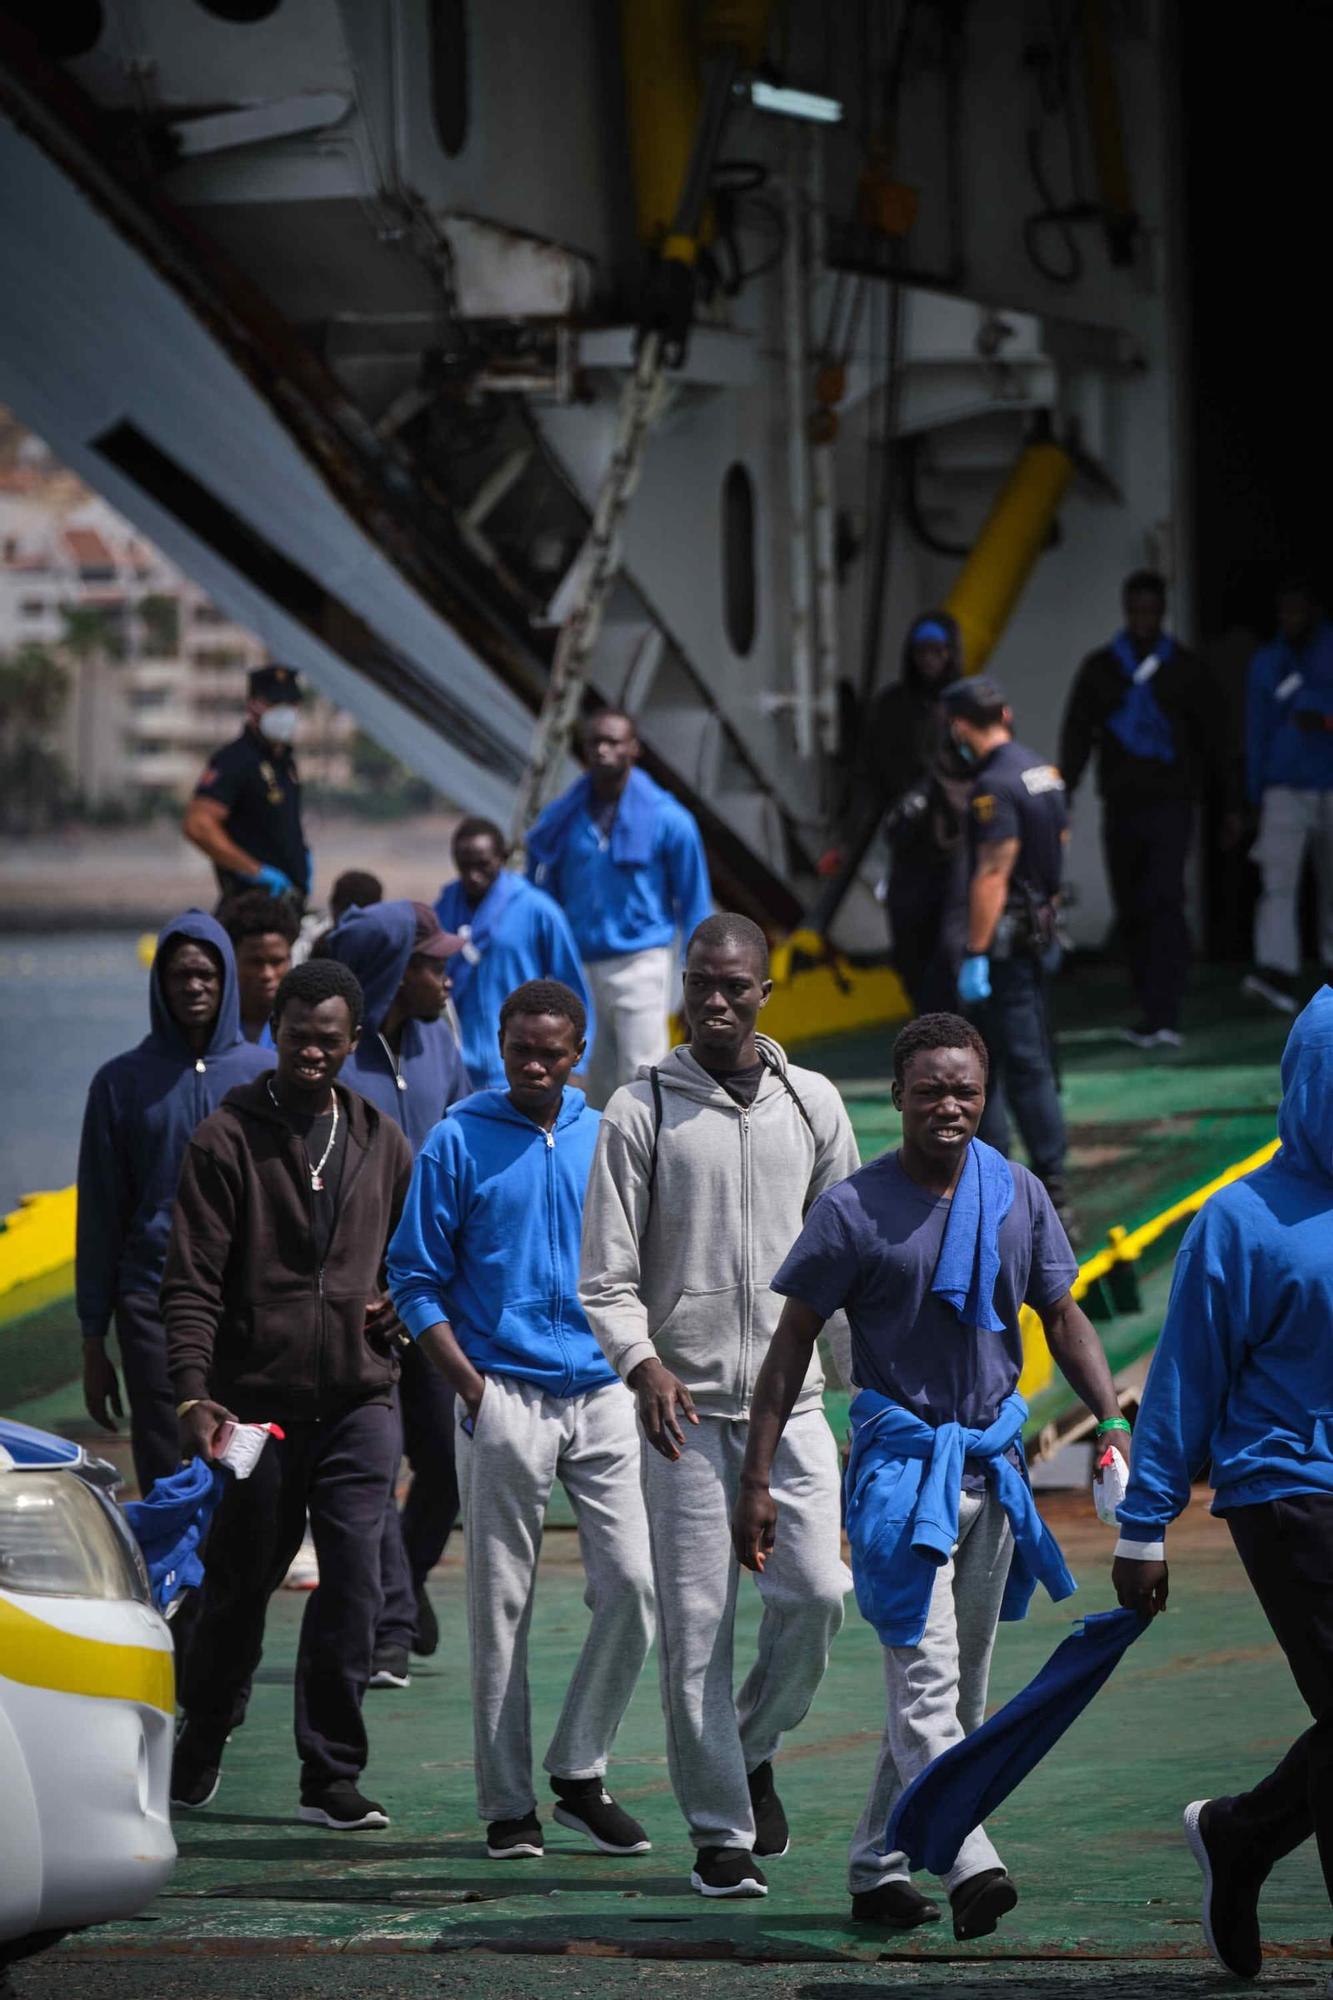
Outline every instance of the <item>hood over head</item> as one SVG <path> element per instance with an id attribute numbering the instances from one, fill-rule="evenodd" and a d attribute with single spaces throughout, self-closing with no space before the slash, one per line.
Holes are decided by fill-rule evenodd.
<path id="1" fill-rule="evenodd" d="M 1281 1063 L 1283 1094 L 1278 1114 L 1278 1129 L 1282 1144 L 1279 1163 L 1304 1174 L 1333 1181 L 1333 987 L 1326 985 L 1317 992 L 1292 1026 Z"/>
<path id="2" fill-rule="evenodd" d="M 186 938 L 211 948 L 221 958 L 223 978 L 221 1002 L 207 1052 L 212 1057 L 242 1041 L 236 968 L 233 949 L 228 935 L 215 917 L 193 908 L 168 922 L 158 936 L 150 979 L 150 1040 L 182 1059 L 193 1059 L 183 1032 L 170 1013 L 160 979 L 160 969 L 165 949 L 174 940 Z"/>
<path id="3" fill-rule="evenodd" d="M 941 635 L 950 648 L 951 664 L 937 684 L 936 693 L 964 673 L 961 640 L 957 623 L 951 614 L 942 610 L 932 610 L 913 620 L 904 637 L 901 657 L 900 680 L 920 695 L 928 692 L 927 684 L 922 681 L 912 653 L 913 644 L 919 638 L 936 638 Z"/>
<path id="4" fill-rule="evenodd" d="M 390 900 L 368 907 L 352 906 L 328 936 L 323 949 L 349 968 L 359 980 L 365 997 L 364 1029 L 375 1033 L 391 1008 L 413 953 L 417 924 L 416 906 L 409 900 Z"/>

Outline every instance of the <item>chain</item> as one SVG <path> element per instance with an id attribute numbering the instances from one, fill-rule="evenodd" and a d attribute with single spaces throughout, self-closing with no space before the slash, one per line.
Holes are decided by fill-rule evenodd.
<path id="1" fill-rule="evenodd" d="M 561 627 L 545 696 L 536 726 L 532 751 L 519 790 L 513 825 L 514 843 L 520 850 L 527 831 L 555 791 L 558 775 L 572 740 L 605 608 L 621 564 L 621 525 L 627 504 L 640 478 L 648 438 L 666 399 L 661 336 L 651 331 L 642 340 L 633 370 L 622 391 L 612 452 L 597 495 L 590 531 L 577 560 L 582 573 L 576 598 Z"/>

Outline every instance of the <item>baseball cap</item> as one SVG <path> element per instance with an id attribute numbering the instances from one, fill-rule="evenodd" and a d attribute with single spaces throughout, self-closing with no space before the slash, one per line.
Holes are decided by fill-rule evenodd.
<path id="1" fill-rule="evenodd" d="M 461 951 L 464 944 L 463 938 L 442 928 L 434 910 L 427 904 L 413 901 L 412 906 L 417 920 L 412 948 L 412 955 L 444 960 Z"/>
<path id="2" fill-rule="evenodd" d="M 246 680 L 248 697 L 273 704 L 298 703 L 304 699 L 304 693 L 295 670 L 286 666 L 270 663 L 250 670 Z"/>
<path id="3" fill-rule="evenodd" d="M 987 676 L 978 675 L 956 680 L 943 689 L 939 698 L 949 712 L 978 723 L 993 720 L 997 712 L 1009 707 L 1008 697 L 998 682 Z"/>

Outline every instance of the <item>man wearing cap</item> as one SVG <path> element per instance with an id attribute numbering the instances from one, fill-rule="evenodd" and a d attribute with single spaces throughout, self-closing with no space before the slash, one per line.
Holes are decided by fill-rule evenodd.
<path id="1" fill-rule="evenodd" d="M 1033 1170 L 1046 1188 L 1067 1232 L 1072 1233 L 1066 1178 L 1066 1132 L 1058 1090 L 1048 1009 L 1048 980 L 1060 962 L 1056 918 L 1069 831 L 1065 785 L 1057 767 L 1013 739 L 1011 710 L 1000 686 L 979 676 L 953 682 L 942 695 L 955 743 L 973 773 L 969 797 L 971 872 L 968 903 L 967 953 L 959 974 L 959 996 L 982 1030 L 989 1054 L 989 1087 L 979 1137 L 1005 1154 L 1010 1144 L 1010 1111 L 1018 1124 Z"/>
<path id="2" fill-rule="evenodd" d="M 185 813 L 182 833 L 212 861 L 222 896 L 244 887 L 260 887 L 275 895 L 287 895 L 302 905 L 311 886 L 312 868 L 302 826 L 300 786 L 292 749 L 303 692 L 294 670 L 272 663 L 249 672 L 244 729 L 239 737 L 212 755 Z"/>
<path id="3" fill-rule="evenodd" d="M 445 962 L 461 949 L 462 939 L 443 930 L 429 905 L 393 900 L 350 909 L 319 946 L 321 955 L 337 959 L 355 974 L 366 997 L 361 1037 L 341 1072 L 345 1082 L 402 1127 L 415 1157 L 449 1106 L 472 1092 L 455 1036 L 445 1016 L 449 983 Z M 402 1349 L 401 1398 L 405 1452 L 413 1468 L 413 1482 L 401 1516 L 391 1494 L 381 1549 L 384 1603 L 376 1633 L 371 1686 L 395 1688 L 409 1684 L 409 1652 L 433 1652 L 436 1626 L 424 1587 L 455 1523 L 459 1505 L 455 1471 L 453 1393 L 411 1343 Z"/>

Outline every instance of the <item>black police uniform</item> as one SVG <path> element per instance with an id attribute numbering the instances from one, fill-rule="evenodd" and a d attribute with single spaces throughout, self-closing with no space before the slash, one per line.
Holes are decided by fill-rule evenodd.
<path id="1" fill-rule="evenodd" d="M 282 869 L 303 896 L 306 889 L 307 859 L 301 816 L 301 788 L 291 747 L 271 744 L 254 727 L 247 727 L 235 741 L 215 752 L 195 789 L 195 796 L 218 800 L 228 809 L 225 824 L 229 837 L 260 863 Z M 231 871 L 215 868 L 222 895 L 254 885 Z"/>
<path id="2" fill-rule="evenodd" d="M 1003 1151 L 1008 1151 L 1012 1110 L 1036 1174 L 1061 1201 L 1067 1140 L 1058 1089 L 1047 1001 L 1048 976 L 1058 962 L 1054 912 L 1062 878 L 1068 814 L 1064 782 L 1058 769 L 1022 744 L 1010 741 L 990 752 L 972 783 L 969 804 L 973 860 L 985 846 L 1017 838 L 1020 845 L 1010 878 L 1008 900 L 989 950 L 991 997 L 977 1012 L 991 1060 L 987 1102 L 978 1136 Z"/>

